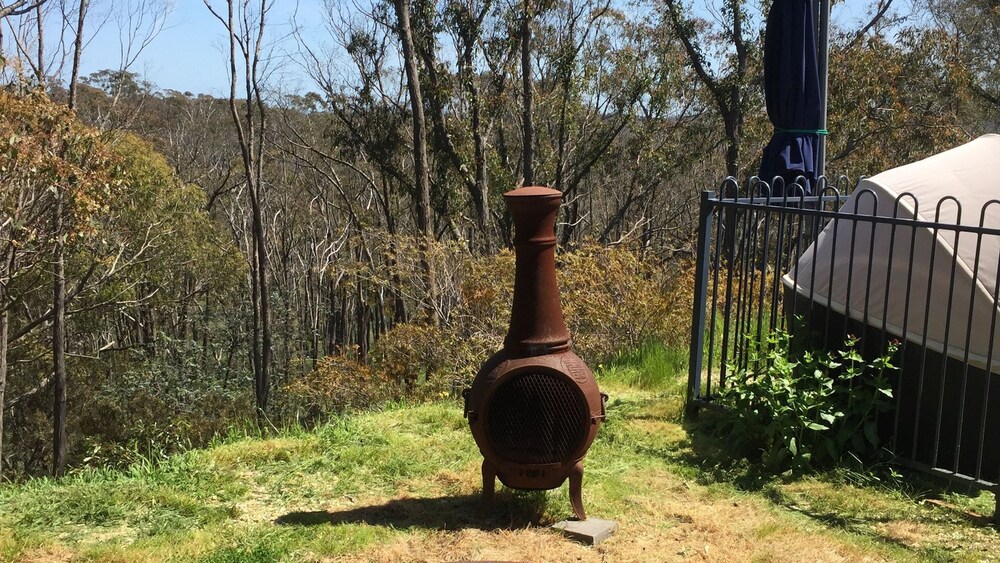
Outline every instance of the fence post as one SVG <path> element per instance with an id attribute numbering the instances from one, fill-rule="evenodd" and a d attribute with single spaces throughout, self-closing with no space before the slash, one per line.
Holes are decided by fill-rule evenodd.
<path id="1" fill-rule="evenodd" d="M 703 191 L 701 195 L 696 253 L 696 263 L 689 365 L 689 373 L 685 411 L 685 415 L 689 420 L 697 417 L 697 407 L 695 402 L 700 392 L 704 349 L 706 318 L 706 303 L 710 264 L 710 248 L 712 221 L 714 210 L 711 199 L 712 191 Z"/>

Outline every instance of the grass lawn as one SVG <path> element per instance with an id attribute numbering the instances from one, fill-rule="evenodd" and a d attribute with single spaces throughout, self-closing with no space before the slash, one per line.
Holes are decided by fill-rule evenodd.
<path id="1" fill-rule="evenodd" d="M 847 471 L 802 477 L 761 475 L 745 462 L 731 462 L 722 443 L 680 422 L 683 381 L 675 377 L 677 360 L 655 350 L 630 364 L 600 370 L 601 388 L 611 395 L 607 421 L 586 459 L 584 499 L 589 515 L 619 521 L 619 533 L 598 547 L 585 547 L 563 538 L 547 526 L 571 515 L 566 487 L 544 493 L 500 490 L 496 504 L 486 514 L 479 514 L 480 457 L 457 402 L 390 407 L 380 412 L 355 414 L 312 432 L 285 433 L 268 439 L 240 439 L 121 472 L 84 470 L 58 481 L 44 480 L 0 487 L 0 561 L 418 561 L 422 560 L 613 561 L 707 560 L 712 561 L 1000 561 L 1000 535 L 986 522 L 995 502 L 990 492 L 970 498 L 915 476 L 874 478 Z"/>

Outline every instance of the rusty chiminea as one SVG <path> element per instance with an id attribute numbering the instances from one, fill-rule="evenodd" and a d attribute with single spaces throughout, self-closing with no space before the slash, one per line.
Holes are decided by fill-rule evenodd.
<path id="1" fill-rule="evenodd" d="M 560 205 L 561 192 L 543 187 L 526 187 L 505 193 L 505 199 L 514 221 L 515 233 L 516 270 L 510 327 L 502 349 L 487 360 L 466 392 L 465 414 L 483 457 L 483 501 L 492 501 L 496 477 L 508 487 L 519 489 L 550 489 L 559 487 L 569 477 L 572 509 L 579 520 L 586 519 L 582 501 L 583 459 L 605 417 L 604 403 L 606 398 L 600 391 L 590 369 L 572 350 L 571 339 L 563 318 L 555 269 L 555 218 Z"/>

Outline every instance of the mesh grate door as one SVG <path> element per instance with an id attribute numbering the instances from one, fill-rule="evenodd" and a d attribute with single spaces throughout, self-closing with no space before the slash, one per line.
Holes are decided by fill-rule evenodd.
<path id="1" fill-rule="evenodd" d="M 567 377 L 549 373 L 528 372 L 513 377 L 497 388 L 488 405 L 485 426 L 490 444 L 496 453 L 505 461 L 528 464 L 541 464 L 563 462 L 580 447 L 586 436 L 589 423 L 589 409 L 585 399 L 577 386 Z"/>

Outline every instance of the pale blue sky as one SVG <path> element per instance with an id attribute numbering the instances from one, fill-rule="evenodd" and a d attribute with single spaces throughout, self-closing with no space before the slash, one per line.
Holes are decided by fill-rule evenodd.
<path id="1" fill-rule="evenodd" d="M 227 62 L 224 48 L 228 49 L 221 24 L 210 15 L 202 0 L 174 0 L 174 7 L 167 20 L 166 26 L 143 53 L 131 70 L 163 89 L 220 95 L 228 94 Z M 276 0 L 269 22 L 274 41 L 277 62 L 274 66 L 276 80 L 284 91 L 305 91 L 313 88 L 307 76 L 297 65 L 282 58 L 282 54 L 295 49 L 294 41 L 287 37 L 292 29 L 291 21 L 297 7 L 296 21 L 311 44 L 329 43 L 323 23 L 323 0 Z M 82 62 L 83 76 L 98 70 L 117 67 L 119 59 L 119 39 L 115 23 L 111 20 L 95 37 L 85 52 Z M 835 10 L 835 20 L 848 26 L 862 14 L 870 2 L 866 0 L 846 0 Z M 214 0 L 221 10 L 224 2 Z M 346 6 L 350 6 L 350 0 L 342 0 Z"/>
<path id="2" fill-rule="evenodd" d="M 228 43 L 221 23 L 210 14 L 202 0 L 174 0 L 174 8 L 167 18 L 166 26 L 141 55 L 131 70 L 163 89 L 222 95 L 228 94 Z M 277 0 L 269 17 L 269 28 L 277 45 L 276 57 L 281 58 L 281 49 L 294 49 L 294 40 L 277 41 L 283 37 L 287 38 L 292 29 L 291 21 L 298 3 L 297 22 L 307 36 L 319 41 L 323 33 L 322 0 Z M 114 21 L 110 21 L 95 36 L 85 52 L 81 63 L 82 75 L 106 68 L 117 68 L 120 50 L 118 33 Z M 284 63 L 275 65 L 276 69 L 285 79 L 289 90 L 308 90 L 307 78 L 296 66 Z M 214 1 L 219 10 L 224 10 L 224 2 Z"/>

